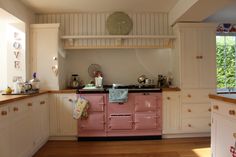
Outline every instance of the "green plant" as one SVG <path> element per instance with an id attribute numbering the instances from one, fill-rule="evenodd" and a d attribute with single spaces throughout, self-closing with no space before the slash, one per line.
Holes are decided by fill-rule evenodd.
<path id="1" fill-rule="evenodd" d="M 217 73 L 217 88 L 219 88 L 236 87 L 236 79 L 235 81 L 236 75 L 236 58 L 235 53 L 236 55 L 235 49 L 236 45 L 234 36 L 217 36 L 216 49 L 217 50 L 216 55 Z"/>

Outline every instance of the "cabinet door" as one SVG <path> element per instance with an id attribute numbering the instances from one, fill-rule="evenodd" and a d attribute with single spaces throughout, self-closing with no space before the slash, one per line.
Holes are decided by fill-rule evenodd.
<path id="1" fill-rule="evenodd" d="M 105 99 L 105 95 L 100 95 L 102 94 L 98 95 L 94 94 L 86 95 L 87 94 L 83 95 L 85 94 L 81 95 L 83 97 L 89 101 L 89 111 L 98 112 L 102 112 L 104 111 Z"/>
<path id="2" fill-rule="evenodd" d="M 58 90 L 59 88 L 59 84 L 58 77 L 52 70 L 52 66 L 57 65 L 58 61 L 53 60 L 53 57 L 57 57 L 58 55 L 58 37 L 59 25 L 57 24 L 45 24 L 41 25 L 33 24 L 35 25 L 31 25 L 31 29 L 30 33 L 31 37 L 30 43 L 31 47 L 31 51 L 33 56 L 33 61 L 32 65 L 33 69 L 31 69 L 33 73 L 33 71 L 38 73 L 38 77 L 40 81 L 40 89 L 50 90 Z"/>
<path id="3" fill-rule="evenodd" d="M 157 109 L 157 96 L 155 95 L 136 95 L 135 98 L 135 111 L 138 112 L 154 111 L 158 110 Z"/>
<path id="4" fill-rule="evenodd" d="M 163 133 L 166 134 L 171 133 L 175 133 L 179 131 L 180 131 L 181 127 L 181 112 L 180 97 L 180 93 L 178 92 L 163 92 Z"/>
<path id="5" fill-rule="evenodd" d="M 59 126 L 60 134 L 62 135 L 73 136 L 77 135 L 77 119 L 76 121 L 73 117 L 73 106 L 74 104 L 69 100 L 73 100 L 75 97 L 75 95 L 73 94 L 62 94 L 60 95 L 59 96 Z"/>
<path id="6" fill-rule="evenodd" d="M 49 137 L 49 107 L 47 96 L 42 96 L 40 97 L 39 98 L 39 102 L 41 109 L 41 122 L 42 126 L 41 128 L 43 139 L 44 141 L 48 139 Z"/>
<path id="7" fill-rule="evenodd" d="M 119 114 L 121 115 L 110 115 L 109 120 L 109 130 L 128 130 L 132 129 L 133 119 L 132 121 L 132 116 L 130 115 L 125 115 Z"/>
<path id="8" fill-rule="evenodd" d="M 26 107 L 26 103 L 18 101 L 19 102 L 15 102 L 11 107 L 12 116 L 11 123 L 11 151 L 12 155 L 10 156 L 24 157 L 28 156 L 31 154 L 33 142 L 32 129 L 32 125 L 31 120 L 29 114 L 29 110 L 27 106 Z"/>
<path id="9" fill-rule="evenodd" d="M 11 148 L 10 141 L 10 124 L 11 122 L 9 116 L 9 111 L 7 106 L 5 107 L 0 107 L 0 140 L 1 138 L 0 143 L 0 156 L 3 157 L 10 157 Z"/>
<path id="10" fill-rule="evenodd" d="M 136 113 L 135 116 L 135 130 L 142 130 L 157 129 L 162 130 L 161 128 L 161 124 L 160 117 L 156 117 L 158 116 L 154 113 L 153 114 L 147 113 Z"/>
<path id="11" fill-rule="evenodd" d="M 59 134 L 59 111 L 58 96 L 57 94 L 50 94 L 49 97 L 49 105 L 50 103 L 49 108 L 50 112 L 49 116 L 51 117 L 49 117 L 50 121 L 50 136 L 59 136 L 60 132 Z"/>
<path id="12" fill-rule="evenodd" d="M 212 138 L 214 142 L 213 149 L 212 147 L 213 153 L 213 157 L 223 157 L 223 156 L 227 157 L 231 157 L 232 155 L 230 152 L 230 148 L 231 146 L 235 146 L 236 139 L 235 138 L 233 135 L 236 133 L 236 129 L 235 120 L 216 114 L 214 114 L 213 119 L 213 133 L 214 131 Z"/>
<path id="13" fill-rule="evenodd" d="M 105 130 L 105 119 L 104 115 L 105 116 L 103 112 L 94 112 L 90 113 L 87 119 L 80 120 L 78 121 L 79 125 L 79 132 L 86 131 L 86 130 L 93 131 L 100 131 Z"/>
<path id="14" fill-rule="evenodd" d="M 198 56 L 197 47 L 197 43 L 199 42 L 197 37 L 197 33 L 195 29 L 193 28 L 185 28 L 180 31 L 181 36 L 181 59 L 181 69 L 182 76 L 181 74 L 182 86 L 184 88 L 198 88 L 199 84 L 199 59 L 195 58 Z"/>
<path id="15" fill-rule="evenodd" d="M 198 52 L 199 56 L 202 56 L 202 58 L 198 60 L 200 61 L 199 68 L 199 87 L 202 88 L 216 88 L 216 39 L 215 30 L 211 28 L 210 29 L 205 28 L 203 29 L 199 29 L 197 35 L 198 33 L 198 42 L 199 40 L 198 48 Z"/>

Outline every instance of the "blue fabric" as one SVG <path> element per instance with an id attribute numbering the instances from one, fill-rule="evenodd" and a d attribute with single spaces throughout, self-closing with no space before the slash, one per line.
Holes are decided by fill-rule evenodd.
<path id="1" fill-rule="evenodd" d="M 117 102 L 120 103 L 118 102 L 122 103 L 127 102 L 128 98 L 128 89 L 109 89 L 109 102 L 113 103 Z"/>

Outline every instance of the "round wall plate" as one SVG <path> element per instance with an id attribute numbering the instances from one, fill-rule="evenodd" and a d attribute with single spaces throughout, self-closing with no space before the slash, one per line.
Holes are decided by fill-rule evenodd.
<path id="1" fill-rule="evenodd" d="M 106 22 L 106 26 L 108 31 L 110 35 L 128 35 L 131 30 L 132 30 L 133 24 L 132 20 L 126 13 L 122 12 L 115 12 L 111 14 L 108 18 Z"/>

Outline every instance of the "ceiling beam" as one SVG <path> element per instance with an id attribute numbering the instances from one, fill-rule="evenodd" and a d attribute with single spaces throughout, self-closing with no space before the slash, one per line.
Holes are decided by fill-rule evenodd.
<path id="1" fill-rule="evenodd" d="M 216 12 L 225 7 L 233 3 L 235 3 L 235 0 L 188 0 L 192 2 L 191 4 L 189 1 L 188 5 L 183 3 L 185 2 L 186 3 L 186 0 L 181 0 L 180 0 L 172 10 L 170 11 L 169 16 L 169 21 L 170 25 L 174 25 L 177 22 L 200 22 L 202 21 Z"/>

